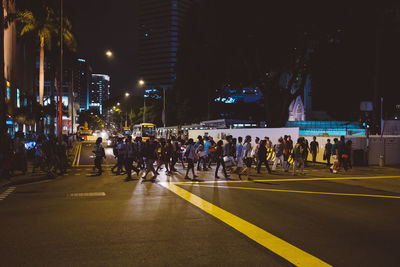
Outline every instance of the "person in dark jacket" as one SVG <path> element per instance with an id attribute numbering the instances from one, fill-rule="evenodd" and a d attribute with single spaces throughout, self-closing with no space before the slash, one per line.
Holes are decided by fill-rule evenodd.
<path id="1" fill-rule="evenodd" d="M 95 155 L 95 168 L 99 170 L 98 171 L 97 175 L 100 176 L 102 173 L 102 165 L 101 167 L 103 157 L 106 158 L 104 149 L 102 145 L 102 139 L 100 136 L 96 141 L 95 149 L 93 152 Z"/>
<path id="2" fill-rule="evenodd" d="M 330 139 L 327 139 L 327 143 L 325 145 L 324 157 L 327 162 L 327 166 L 329 166 L 332 164 L 330 163 L 332 152 L 332 142 L 331 144 Z"/>
<path id="3" fill-rule="evenodd" d="M 271 173 L 271 170 L 268 164 L 267 155 L 266 140 L 261 140 L 260 142 L 260 146 L 258 150 L 258 161 L 259 159 L 257 166 L 257 173 L 260 174 L 260 171 L 262 163 L 264 163 L 267 169 L 268 173 Z"/>
<path id="4" fill-rule="evenodd" d="M 138 153 L 137 144 L 132 142 L 132 137 L 130 136 L 128 136 L 126 140 L 126 145 L 125 143 L 126 150 L 125 167 L 127 174 L 126 180 L 132 180 L 131 173 L 133 169 L 136 173 L 138 177 L 139 175 L 139 170 L 137 167 L 133 166 L 133 164 L 136 160 L 138 156 Z"/>
<path id="5" fill-rule="evenodd" d="M 222 166 L 222 168 L 225 178 L 229 178 L 229 176 L 226 171 L 224 160 L 224 153 L 222 145 L 223 145 L 223 141 L 221 140 L 220 139 L 217 143 L 215 154 L 215 158 L 217 166 L 216 167 L 215 174 L 215 178 L 217 179 L 221 178 L 218 175 L 218 171 L 220 166 Z"/>

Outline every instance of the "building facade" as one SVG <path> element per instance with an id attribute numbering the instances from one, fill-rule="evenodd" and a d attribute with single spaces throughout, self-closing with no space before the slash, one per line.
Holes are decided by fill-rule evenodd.
<path id="1" fill-rule="evenodd" d="M 86 59 L 81 58 L 77 59 L 73 73 L 74 92 L 77 94 L 77 99 L 79 103 L 80 107 L 80 111 L 84 111 L 89 110 L 90 106 L 89 102 L 90 94 L 90 90 L 92 75 L 92 69 L 89 63 Z"/>
<path id="2" fill-rule="evenodd" d="M 110 77 L 109 75 L 101 74 L 92 74 L 92 78 L 90 90 L 89 95 L 89 109 L 98 111 L 101 114 L 103 114 L 103 101 L 105 101 L 109 99 L 110 93 L 110 89 L 111 85 L 110 81 Z"/>
<path id="3" fill-rule="evenodd" d="M 139 15 L 138 48 L 139 53 L 138 58 L 138 70 L 139 78 L 145 80 L 145 89 L 155 89 L 160 92 L 161 90 L 171 88 L 176 78 L 175 69 L 177 58 L 177 53 L 179 45 L 178 41 L 178 37 L 182 28 L 184 15 L 196 0 L 140 0 L 138 4 Z"/>

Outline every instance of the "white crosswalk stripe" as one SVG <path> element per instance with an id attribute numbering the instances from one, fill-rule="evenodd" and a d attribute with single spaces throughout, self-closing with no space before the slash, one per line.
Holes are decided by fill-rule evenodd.
<path id="1" fill-rule="evenodd" d="M 101 197 L 99 196 L 103 197 L 106 196 L 106 193 L 104 192 L 91 192 L 87 193 L 71 193 L 67 195 L 70 197 Z"/>

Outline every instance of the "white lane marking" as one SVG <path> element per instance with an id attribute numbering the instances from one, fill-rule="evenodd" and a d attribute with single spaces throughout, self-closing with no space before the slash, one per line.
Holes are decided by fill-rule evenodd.
<path id="1" fill-rule="evenodd" d="M 91 192 L 87 193 L 71 193 L 67 195 L 70 197 L 98 197 L 102 196 L 100 197 L 106 196 L 106 193 L 104 192 Z"/>
<path id="2" fill-rule="evenodd" d="M 3 200 L 11 194 L 16 188 L 17 187 L 10 187 L 1 194 L 0 195 L 0 201 Z"/>

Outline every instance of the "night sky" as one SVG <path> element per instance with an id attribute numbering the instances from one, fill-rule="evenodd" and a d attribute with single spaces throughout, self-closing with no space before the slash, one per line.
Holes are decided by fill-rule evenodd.
<path id="1" fill-rule="evenodd" d="M 71 0 L 64 1 L 66 9 L 72 13 L 74 31 L 78 40 L 78 56 L 89 59 L 94 73 L 103 73 L 111 75 L 112 88 L 111 95 L 117 95 L 121 92 L 134 88 L 136 84 L 135 60 L 136 46 L 135 37 L 136 21 L 136 15 L 135 0 L 128 1 L 116 0 L 111 1 L 107 0 Z M 107 49 L 113 50 L 114 55 L 114 59 L 109 59 L 104 55 Z"/>
<path id="2" fill-rule="evenodd" d="M 136 64 L 137 42 L 136 44 L 137 14 L 136 0 L 125 1 L 119 0 L 69 0 L 64 2 L 65 7 L 71 15 L 73 22 L 74 30 L 78 40 L 78 56 L 89 59 L 94 73 L 103 73 L 111 75 L 112 83 L 112 95 L 116 96 L 135 87 L 137 83 Z M 354 85 L 348 90 L 349 85 L 343 86 L 343 79 L 336 79 L 332 72 L 329 77 L 324 80 L 330 82 L 319 85 L 326 90 L 314 90 L 313 95 L 313 105 L 316 110 L 329 109 L 326 105 L 326 101 L 318 101 L 326 99 L 328 91 L 330 96 L 338 95 L 348 99 L 346 105 L 354 111 L 358 109 L 359 100 L 372 100 L 375 50 L 372 36 L 365 34 L 360 42 L 345 46 L 353 51 L 351 57 L 359 56 L 359 60 L 352 60 L 356 62 L 368 61 L 368 64 L 360 63 L 364 68 L 346 66 L 351 69 L 347 72 L 349 76 L 353 76 Z M 399 32 L 391 32 L 385 36 L 382 52 L 380 80 L 381 85 L 380 94 L 385 96 L 387 102 L 392 108 L 396 102 L 397 98 L 393 97 L 396 90 L 398 68 L 397 63 L 400 58 L 400 53 L 398 49 Z M 114 59 L 108 59 L 105 55 L 106 49 L 111 49 L 114 53 Z M 356 33 L 369 30 L 367 26 L 360 25 Z M 318 83 L 314 83 L 314 89 L 319 88 Z M 332 59 L 337 58 L 332 53 Z"/>

